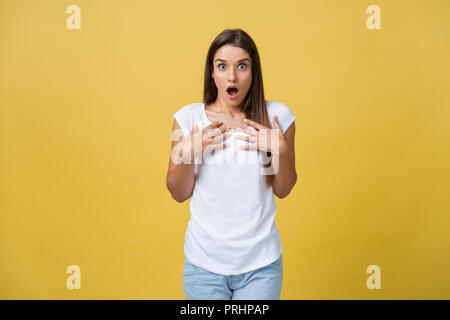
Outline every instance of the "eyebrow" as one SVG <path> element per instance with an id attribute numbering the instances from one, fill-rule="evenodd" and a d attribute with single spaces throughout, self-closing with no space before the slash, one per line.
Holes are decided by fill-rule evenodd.
<path id="1" fill-rule="evenodd" d="M 245 61 L 246 60 L 250 62 L 251 61 L 247 58 L 243 58 L 243 59 L 238 60 L 238 62 Z M 226 60 L 222 59 L 216 59 L 215 62 L 219 61 L 228 62 Z"/>

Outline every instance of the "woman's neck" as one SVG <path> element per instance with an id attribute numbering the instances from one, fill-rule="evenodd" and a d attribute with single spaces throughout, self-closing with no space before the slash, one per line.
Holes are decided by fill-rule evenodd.
<path id="1" fill-rule="evenodd" d="M 212 105 L 214 110 L 219 113 L 225 114 L 227 116 L 231 118 L 234 118 L 240 116 L 242 112 L 240 107 L 238 104 L 237 106 L 227 103 L 222 99 L 218 96 L 215 101 Z"/>

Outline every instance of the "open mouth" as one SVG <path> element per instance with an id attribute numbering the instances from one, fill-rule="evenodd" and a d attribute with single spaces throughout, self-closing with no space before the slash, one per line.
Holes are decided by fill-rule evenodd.
<path id="1" fill-rule="evenodd" d="M 231 99 L 232 98 L 233 98 L 237 96 L 239 92 L 239 90 L 238 89 L 234 87 L 231 87 L 227 89 L 227 92 Z"/>

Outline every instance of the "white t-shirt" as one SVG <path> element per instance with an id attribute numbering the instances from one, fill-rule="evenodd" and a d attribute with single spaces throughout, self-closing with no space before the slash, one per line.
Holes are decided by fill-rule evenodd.
<path id="1" fill-rule="evenodd" d="M 275 216 L 277 209 L 272 188 L 265 185 L 266 175 L 261 174 L 264 161 L 259 150 L 238 150 L 239 146 L 249 144 L 244 140 L 235 139 L 235 135 L 248 135 L 244 132 L 232 131 L 230 136 L 224 140 L 230 146 L 205 157 L 203 163 L 195 163 L 195 184 L 189 206 L 191 217 L 186 230 L 184 252 L 190 262 L 211 272 L 223 275 L 236 275 L 260 268 L 273 262 L 279 258 L 283 249 L 278 229 L 275 222 Z M 185 106 L 173 114 L 185 137 L 189 134 L 195 122 L 199 130 L 211 124 L 206 114 L 203 103 L 194 103 Z M 285 104 L 273 101 L 267 101 L 266 106 L 273 129 L 272 117 L 276 114 L 283 133 L 285 133 L 296 117 Z"/>

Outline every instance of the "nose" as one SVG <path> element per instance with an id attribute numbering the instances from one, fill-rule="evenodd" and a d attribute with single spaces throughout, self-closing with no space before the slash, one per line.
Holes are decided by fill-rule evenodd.
<path id="1" fill-rule="evenodd" d="M 233 68 L 230 68 L 228 74 L 228 79 L 230 82 L 234 82 L 236 78 L 235 72 Z"/>

